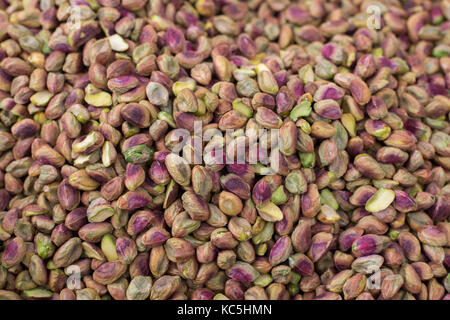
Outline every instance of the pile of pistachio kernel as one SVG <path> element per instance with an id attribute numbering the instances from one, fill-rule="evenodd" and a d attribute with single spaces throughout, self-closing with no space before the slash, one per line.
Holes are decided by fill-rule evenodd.
<path id="1" fill-rule="evenodd" d="M 0 0 L 0 299 L 99 300 L 221 299 L 322 300 L 450 299 L 450 97 L 450 0 L 376 0 L 248 0 Z M 203 133 L 215 131 L 208 139 Z"/>

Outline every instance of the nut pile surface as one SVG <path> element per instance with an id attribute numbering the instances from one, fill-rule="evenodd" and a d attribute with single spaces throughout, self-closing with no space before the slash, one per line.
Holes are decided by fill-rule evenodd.
<path id="1" fill-rule="evenodd" d="M 450 300 L 450 97 L 450 1 L 273 0 L 0 0 L 0 299 L 113 299 L 117 300 L 172 299 L 298 299 L 391 299 Z M 203 134 L 210 130 L 220 133 L 208 138 Z M 269 133 L 275 131 L 277 139 L 271 140 Z"/>

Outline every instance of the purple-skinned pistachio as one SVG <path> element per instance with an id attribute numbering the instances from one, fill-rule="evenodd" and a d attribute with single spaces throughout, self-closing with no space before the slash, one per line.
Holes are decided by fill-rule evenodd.
<path id="1" fill-rule="evenodd" d="M 430 193 L 426 192 L 420 192 L 416 194 L 415 200 L 416 202 L 419 210 L 424 210 L 428 209 L 433 206 L 433 205 L 436 201 L 436 197 Z"/>
<path id="2" fill-rule="evenodd" d="M 413 119 L 409 119 L 405 121 L 403 127 L 407 130 L 406 134 L 411 134 L 416 138 L 420 139 L 429 135 L 431 133 L 429 132 L 430 128 L 427 125 L 420 121 Z M 412 141 L 414 141 L 413 137 L 412 139 L 411 137 Z"/>
<path id="3" fill-rule="evenodd" d="M 186 261 L 195 254 L 193 246 L 187 241 L 183 239 L 179 238 L 171 238 L 166 241 L 164 246 L 168 259 L 173 262 L 182 262 Z"/>
<path id="4" fill-rule="evenodd" d="M 308 252 L 308 256 L 310 257 L 313 262 L 316 262 L 322 258 L 330 249 L 333 240 L 333 236 L 329 233 L 323 232 L 319 232 L 312 237 L 311 246 Z"/>
<path id="5" fill-rule="evenodd" d="M 358 227 L 362 228 L 365 232 L 369 233 L 378 234 L 383 234 L 387 232 L 388 230 L 388 226 L 377 218 L 376 214 L 372 215 L 368 215 L 370 214 L 364 209 L 360 208 L 354 213 L 359 213 L 362 217 L 358 220 L 357 227 Z M 402 214 L 395 218 L 397 218 L 401 220 L 403 218 Z"/>
<path id="6" fill-rule="evenodd" d="M 106 69 L 102 64 L 98 63 L 94 63 L 89 67 L 89 71 L 88 74 L 90 82 L 96 86 L 98 88 L 105 89 L 107 80 L 106 79 Z"/>
<path id="7" fill-rule="evenodd" d="M 201 166 L 196 166 L 192 168 L 192 186 L 195 193 L 203 197 L 203 198 L 207 198 L 213 187 L 213 183 L 212 178 L 209 172 L 205 167 Z"/>
<path id="8" fill-rule="evenodd" d="M 149 171 L 149 175 L 151 179 L 157 183 L 157 184 L 164 185 L 170 182 L 170 176 L 168 171 L 166 167 L 165 166 L 164 162 L 156 161 L 154 161 L 150 167 Z"/>
<path id="9" fill-rule="evenodd" d="M 300 197 L 297 195 L 294 199 L 290 199 L 290 201 L 284 204 L 281 209 L 282 209 L 283 219 L 280 221 L 276 222 L 275 227 L 278 234 L 282 235 L 286 235 L 291 233 L 293 229 L 295 221 L 297 220 L 300 214 Z M 275 197 L 279 197 L 276 191 L 272 198 L 272 202 L 276 204 L 281 204 L 279 203 L 285 201 L 276 201 Z M 280 186 L 277 191 L 286 189 L 282 186 Z M 285 196 L 286 196 L 286 191 L 283 191 Z"/>
<path id="10" fill-rule="evenodd" d="M 153 221 L 154 219 L 154 213 L 153 215 L 151 211 L 144 210 L 140 210 L 142 211 L 138 211 L 131 216 L 128 222 L 127 228 L 127 232 L 128 234 L 133 236 L 138 234 L 147 229 Z"/>
<path id="11" fill-rule="evenodd" d="M 87 217 L 89 222 L 102 222 L 104 221 L 113 215 L 114 215 L 115 211 L 105 199 L 101 198 L 97 198 L 91 202 L 90 203 L 87 209 Z"/>
<path id="12" fill-rule="evenodd" d="M 197 289 L 192 293 L 191 298 L 193 300 L 213 300 L 214 294 L 214 292 L 209 289 L 205 288 L 203 289 Z"/>
<path id="13" fill-rule="evenodd" d="M 250 223 L 245 219 L 240 217 L 232 217 L 229 222 L 228 227 L 228 228 L 235 238 L 240 241 L 247 241 L 252 236 L 251 227 Z"/>
<path id="14" fill-rule="evenodd" d="M 354 162 L 355 167 L 365 176 L 372 179 L 376 179 L 379 180 L 384 178 L 385 177 L 385 173 L 383 169 L 377 161 L 369 155 L 367 154 L 361 154 L 357 156 L 356 155 Z"/>
<path id="15" fill-rule="evenodd" d="M 425 107 L 425 112 L 428 117 L 434 118 L 438 118 L 448 112 L 449 107 L 447 98 L 446 97 L 444 98 L 445 94 L 443 92 L 443 95 L 438 95 L 433 98 Z"/>
<path id="16" fill-rule="evenodd" d="M 58 224 L 52 231 L 51 236 L 51 240 L 55 245 L 59 246 L 61 245 L 72 237 L 72 232 L 63 224 Z M 38 250 L 38 253 L 41 257 L 46 258 L 48 253 L 44 253 L 44 251 L 39 252 Z"/>
<path id="17" fill-rule="evenodd" d="M 449 145 L 450 137 L 449 135 L 443 132 L 435 132 L 431 137 L 430 142 L 435 148 L 437 154 L 447 157 L 450 156 L 450 149 Z"/>
<path id="18" fill-rule="evenodd" d="M 150 195 L 144 190 L 140 188 L 136 190 L 127 192 L 123 195 L 117 200 L 119 208 L 125 210 L 133 210 L 141 208 L 146 206 L 151 203 L 152 199 Z"/>
<path id="19" fill-rule="evenodd" d="M 192 191 L 188 191 L 183 194 L 181 198 L 182 200 L 183 206 L 193 220 L 206 221 L 209 217 L 209 209 L 206 202 L 203 198 Z"/>
<path id="20" fill-rule="evenodd" d="M 399 102 L 401 107 L 407 111 L 410 116 L 415 117 L 424 117 L 425 115 L 425 109 L 423 105 L 412 95 L 407 93 L 404 93 L 404 94 L 400 96 Z"/>
<path id="21" fill-rule="evenodd" d="M 150 123 L 150 119 L 151 115 L 147 108 L 140 104 L 136 103 L 127 103 L 121 110 L 121 116 L 128 122 L 141 128 L 149 127 Z"/>
<path id="22" fill-rule="evenodd" d="M 388 138 L 391 133 L 391 129 L 385 122 L 377 120 L 372 120 L 370 119 L 365 122 L 365 128 L 367 132 L 375 137 L 380 140 L 384 140 Z"/>
<path id="23" fill-rule="evenodd" d="M 184 50 L 184 51 L 177 53 L 175 57 L 176 59 L 182 67 L 190 69 L 199 64 L 204 60 L 204 56 L 202 53 L 191 50 Z"/>
<path id="24" fill-rule="evenodd" d="M 137 251 L 135 242 L 131 239 L 126 237 L 120 237 L 116 239 L 116 250 L 118 258 L 127 264 L 130 264 L 134 259 L 137 255 Z"/>
<path id="25" fill-rule="evenodd" d="M 314 101 L 318 102 L 318 101 L 330 99 L 335 100 L 337 100 L 341 99 L 344 95 L 344 90 L 340 88 L 333 84 L 326 84 L 318 87 L 317 91 L 314 94 Z"/>
<path id="26" fill-rule="evenodd" d="M 226 271 L 227 276 L 236 281 L 245 283 L 249 283 L 254 281 L 260 274 L 254 268 L 254 267 L 247 263 L 243 262 L 236 262 L 231 268 Z"/>
<path id="27" fill-rule="evenodd" d="M 331 61 L 335 64 L 338 65 L 342 63 L 345 57 L 344 55 L 344 51 L 341 45 L 333 42 L 332 42 L 325 44 L 322 48 L 321 53 L 323 57 Z"/>
<path id="28" fill-rule="evenodd" d="M 302 194 L 301 197 L 301 204 L 302 214 L 307 217 L 314 217 L 320 210 L 320 197 L 317 185 L 313 184 L 308 184 L 306 193 Z"/>
<path id="29" fill-rule="evenodd" d="M 263 126 L 264 128 L 271 129 L 277 129 L 281 127 L 282 123 L 282 122 L 279 116 L 271 110 L 264 107 L 259 107 L 256 112 L 255 117 L 256 122 Z"/>
<path id="30" fill-rule="evenodd" d="M 232 163 L 228 164 L 227 165 L 227 170 L 231 173 L 233 173 L 240 176 L 241 177 L 248 183 L 252 181 L 255 175 L 254 170 L 252 166 L 248 164 Z"/>
<path id="31" fill-rule="evenodd" d="M 114 261 L 106 262 L 94 271 L 93 275 L 93 279 L 97 282 L 104 285 L 110 284 L 114 282 L 122 276 L 126 271 L 126 264 L 119 260 Z"/>
<path id="32" fill-rule="evenodd" d="M 181 52 L 183 49 L 185 40 L 184 35 L 181 30 L 178 29 L 178 28 L 170 27 L 165 31 L 164 36 L 165 43 L 171 52 L 175 54 Z"/>
<path id="33" fill-rule="evenodd" d="M 59 184 L 58 189 L 58 198 L 60 203 L 63 208 L 67 210 L 71 210 L 77 207 L 80 202 L 80 192 L 76 189 L 72 187 L 66 179 L 65 179 Z"/>
<path id="34" fill-rule="evenodd" d="M 132 191 L 136 189 L 140 186 L 141 186 L 145 179 L 145 172 L 144 170 L 140 165 L 128 163 L 126 169 L 124 182 L 125 186 L 128 190 Z"/>
<path id="35" fill-rule="evenodd" d="M 356 65 L 355 70 L 356 74 L 360 77 L 364 79 L 368 78 L 369 77 L 374 74 L 376 70 L 376 66 L 375 61 L 372 54 L 366 54 L 359 58 Z"/>
<path id="36" fill-rule="evenodd" d="M 260 205 L 266 203 L 271 199 L 272 195 L 272 191 L 269 184 L 266 180 L 262 179 L 260 179 L 255 185 L 253 188 L 252 193 L 252 198 L 255 204 Z"/>
<path id="37" fill-rule="evenodd" d="M 191 178 L 191 169 L 187 161 L 183 158 L 172 153 L 167 155 L 165 159 L 165 164 L 171 176 L 178 184 L 183 185 L 187 185 Z"/>
<path id="38" fill-rule="evenodd" d="M 364 235 L 355 240 L 355 241 L 352 245 L 352 251 L 357 257 L 361 256 L 365 256 L 379 253 L 383 250 L 389 245 L 390 241 L 389 237 L 374 235 Z"/>
<path id="39" fill-rule="evenodd" d="M 335 100 L 331 99 L 326 99 L 318 101 L 314 105 L 314 111 L 319 115 L 324 118 L 334 120 L 339 119 L 342 115 L 342 111 L 339 105 Z"/>
<path id="40" fill-rule="evenodd" d="M 443 248 L 444 247 L 433 246 L 425 244 L 422 245 L 424 254 L 431 262 L 437 264 L 435 265 L 440 265 L 445 259 L 445 252 Z M 438 275 L 440 271 L 434 271 L 434 274 Z"/>
<path id="41" fill-rule="evenodd" d="M 67 181 L 73 188 L 84 191 L 92 191 L 96 189 L 99 185 L 99 183 L 93 179 L 89 177 L 85 169 L 82 169 L 75 172 L 70 175 Z"/>
<path id="42" fill-rule="evenodd" d="M 252 106 L 255 108 L 264 107 L 270 109 L 272 109 L 277 105 L 273 96 L 269 94 L 261 92 L 257 92 L 253 97 L 252 100 Z"/>
<path id="43" fill-rule="evenodd" d="M 272 248 L 269 255 L 269 262 L 274 266 L 279 264 L 287 260 L 292 251 L 292 244 L 291 240 L 288 236 L 284 236 L 277 240 L 277 241 Z"/>
<path id="44" fill-rule="evenodd" d="M 129 269 L 130 275 L 133 278 L 137 276 L 146 276 L 150 275 L 149 264 L 149 253 L 145 252 L 143 253 L 139 253 L 130 265 Z"/>
<path id="45" fill-rule="evenodd" d="M 305 255 L 301 253 L 297 253 L 289 257 L 289 266 L 296 272 L 302 276 L 312 276 L 315 270 L 314 265 L 310 259 Z"/>
<path id="46" fill-rule="evenodd" d="M 241 34 L 237 39 L 237 44 L 242 54 L 249 58 L 254 58 L 257 53 L 257 49 L 255 44 L 253 40 L 249 35 L 245 34 Z"/>
<path id="47" fill-rule="evenodd" d="M 447 243 L 447 237 L 446 233 L 436 226 L 426 226 L 422 228 L 417 232 L 417 233 L 419 240 L 423 243 L 432 246 L 445 246 Z"/>
<path id="48" fill-rule="evenodd" d="M 15 226 L 19 218 L 19 210 L 17 209 L 11 209 L 4 214 L 2 222 L 0 225 L 0 227 L 8 233 L 11 234 L 15 231 L 14 230 Z"/>
<path id="49" fill-rule="evenodd" d="M 384 141 L 385 144 L 389 146 L 398 148 L 405 151 L 409 151 L 414 147 L 417 142 L 416 138 L 413 134 L 406 130 L 394 130 L 390 136 L 385 140 Z"/>
<path id="50" fill-rule="evenodd" d="M 49 146 L 45 144 L 36 149 L 37 150 L 32 151 L 33 158 L 43 164 L 47 164 L 52 165 L 59 168 L 60 167 L 64 164 L 65 160 L 63 156 L 60 153 L 53 149 Z"/>
<path id="51" fill-rule="evenodd" d="M 235 248 L 238 244 L 238 242 L 234 237 L 232 233 L 227 229 L 223 228 L 217 228 L 212 232 L 210 237 L 213 244 L 215 246 L 220 249 L 231 249 Z"/>
<path id="52" fill-rule="evenodd" d="M 245 181 L 238 175 L 231 173 L 232 174 L 225 175 L 220 178 L 220 182 L 223 188 L 228 191 L 233 193 L 239 197 L 240 198 L 245 200 L 250 198 L 250 188 L 249 184 Z"/>
<path id="53" fill-rule="evenodd" d="M 213 58 L 213 65 L 215 73 L 218 79 L 222 81 L 228 81 L 231 79 L 232 73 L 232 65 L 230 61 L 224 56 L 220 55 L 214 55 Z"/>
<path id="54" fill-rule="evenodd" d="M 169 261 L 167 258 L 164 247 L 162 245 L 151 249 L 149 260 L 147 257 L 146 265 L 149 266 L 150 272 L 156 277 L 161 276 L 166 272 L 168 267 Z"/>
<path id="55" fill-rule="evenodd" d="M 400 272 L 404 280 L 404 288 L 409 292 L 413 294 L 418 294 L 421 290 L 421 280 L 419 276 L 412 266 L 412 265 L 405 263 L 402 267 L 402 268 Z"/>
<path id="56" fill-rule="evenodd" d="M 391 206 L 386 207 L 388 208 L 378 211 L 372 213 L 376 218 L 380 220 L 380 222 L 388 223 L 394 221 L 396 217 L 396 213 L 395 209 Z"/>
<path id="57" fill-rule="evenodd" d="M 18 264 L 24 259 L 26 250 L 24 240 L 19 237 L 15 237 L 7 243 L 1 257 L 1 262 L 4 267 L 9 268 L 13 267 Z"/>
<path id="58" fill-rule="evenodd" d="M 242 283 L 232 279 L 226 281 L 225 286 L 224 292 L 227 297 L 233 300 L 239 300 L 244 298 L 244 287 Z"/>
<path id="59" fill-rule="evenodd" d="M 16 122 L 11 128 L 11 132 L 15 138 L 19 139 L 23 139 L 34 136 L 39 130 L 40 128 L 39 124 L 34 121 L 30 119 L 23 119 L 23 120 Z"/>
<path id="60" fill-rule="evenodd" d="M 178 288 L 181 284 L 181 280 L 179 276 L 174 276 L 164 275 L 156 280 L 153 284 L 151 291 L 150 298 L 152 300 L 165 300 L 169 298 Z"/>
<path id="61" fill-rule="evenodd" d="M 65 219 L 64 224 L 67 228 L 73 231 L 76 231 L 80 229 L 87 221 L 87 212 L 86 208 L 85 208 L 80 207 L 73 210 L 67 214 Z"/>
<path id="62" fill-rule="evenodd" d="M 282 85 L 276 96 L 276 100 L 277 108 L 276 107 L 277 114 L 281 115 L 285 115 L 289 114 L 295 103 L 294 95 L 293 94 L 288 87 Z"/>
<path id="63" fill-rule="evenodd" d="M 337 158 L 338 154 L 338 150 L 336 142 L 330 139 L 326 139 L 328 140 L 323 140 L 318 149 L 318 154 L 320 162 L 323 166 L 326 166 L 330 164 Z"/>
<path id="64" fill-rule="evenodd" d="M 352 263 L 355 259 L 351 254 L 344 253 L 340 251 L 336 251 L 333 257 L 334 262 L 337 269 L 341 271 L 350 268 Z"/>
<path id="65" fill-rule="evenodd" d="M 56 267 L 66 267 L 78 260 L 82 253 L 81 241 L 80 238 L 74 237 L 65 242 L 62 246 L 60 246 L 53 256 L 53 262 Z"/>
<path id="66" fill-rule="evenodd" d="M 439 221 L 443 220 L 450 215 L 450 194 L 443 194 L 441 195 L 437 195 L 436 200 L 433 205 L 428 211 L 429 215 L 435 220 Z"/>
<path id="67" fill-rule="evenodd" d="M 340 234 L 338 239 L 339 245 L 340 250 L 345 251 L 343 252 L 350 250 L 355 240 L 356 240 L 362 236 L 364 232 L 363 228 L 357 227 L 351 227 Z"/>
<path id="68" fill-rule="evenodd" d="M 366 104 L 370 101 L 371 95 L 371 93 L 367 85 L 364 81 L 359 78 L 358 78 L 351 80 L 349 84 L 349 88 L 351 92 L 353 97 L 358 104 L 362 105 Z"/>
<path id="69" fill-rule="evenodd" d="M 15 144 L 15 138 L 10 133 L 6 132 L 1 132 L 0 137 L 0 143 L 1 141 L 0 149 L 2 152 L 12 148 Z"/>
<path id="70" fill-rule="evenodd" d="M 89 40 L 93 38 L 101 31 L 96 21 L 87 21 L 82 24 L 80 28 L 75 28 L 69 33 L 68 38 L 68 42 L 70 46 L 71 46 L 77 47 L 82 45 L 85 43 Z"/>
<path id="71" fill-rule="evenodd" d="M 109 201 L 112 201 L 116 199 L 121 195 L 124 188 L 124 181 L 122 177 L 115 177 L 104 184 L 101 189 L 101 193 L 104 198 Z"/>
<path id="72" fill-rule="evenodd" d="M 381 147 L 377 152 L 376 157 L 377 161 L 378 161 L 385 164 L 401 164 L 405 163 L 408 159 L 409 157 L 408 153 L 405 152 L 400 149 L 393 147 Z"/>
<path id="73" fill-rule="evenodd" d="M 111 232 L 113 228 L 111 224 L 107 222 L 94 222 L 92 223 L 88 223 L 83 226 L 78 230 L 78 234 L 81 239 L 85 241 L 92 242 L 99 242 L 104 235 L 107 234 Z"/>
<path id="74" fill-rule="evenodd" d="M 334 275 L 329 281 L 327 285 L 327 290 L 333 292 L 339 293 L 342 292 L 344 286 L 347 281 L 348 280 L 352 277 L 354 273 L 353 270 L 344 270 Z"/>
<path id="75" fill-rule="evenodd" d="M 294 154 L 296 150 L 297 140 L 297 128 L 294 122 L 290 120 L 287 120 L 282 124 L 280 128 L 279 135 L 280 152 L 287 156 L 292 155 Z"/>
<path id="76" fill-rule="evenodd" d="M 197 260 L 201 263 L 208 263 L 213 261 L 217 258 L 218 251 L 211 242 L 206 242 L 206 243 L 196 248 L 196 254 Z"/>
<path id="77" fill-rule="evenodd" d="M 399 190 L 395 190 L 395 198 L 394 205 L 395 209 L 401 212 L 407 212 L 414 211 L 417 206 L 417 205 L 415 201 L 409 194 L 404 191 Z"/>
<path id="78" fill-rule="evenodd" d="M 365 185 L 358 188 L 354 191 L 352 196 L 350 198 L 350 202 L 352 205 L 359 206 L 365 205 L 368 200 L 376 193 L 377 189 L 371 186 L 369 186 Z"/>
<path id="79" fill-rule="evenodd" d="M 405 255 L 403 254 L 402 249 L 396 242 L 393 242 L 386 248 L 383 254 L 385 258 L 385 262 L 387 266 L 393 267 L 397 267 L 401 265 L 405 259 Z"/>
<path id="80" fill-rule="evenodd" d="M 296 252 L 304 253 L 308 250 L 311 244 L 312 235 L 311 231 L 311 227 L 308 221 L 300 221 L 293 231 L 291 236 L 292 242 L 293 247 Z"/>
<path id="81" fill-rule="evenodd" d="M 162 245 L 169 239 L 170 235 L 167 231 L 158 227 L 153 227 L 148 230 L 144 233 L 142 238 L 141 241 L 145 246 L 149 248 L 153 248 Z"/>

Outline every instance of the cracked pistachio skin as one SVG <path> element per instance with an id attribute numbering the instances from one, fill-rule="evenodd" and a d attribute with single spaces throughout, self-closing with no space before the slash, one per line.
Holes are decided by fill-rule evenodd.
<path id="1" fill-rule="evenodd" d="M 378 1 L 197 0 L 185 1 L 141 0 L 29 1 L 1 1 L 0 21 L 0 300 L 413 300 L 450 300 L 450 0 Z M 380 28 L 370 28 L 368 13 L 375 5 L 379 10 Z M 80 24 L 74 27 L 74 12 L 81 12 Z M 79 275 L 80 287 L 72 285 L 74 275 Z M 206 138 L 210 130 L 220 134 Z"/>

